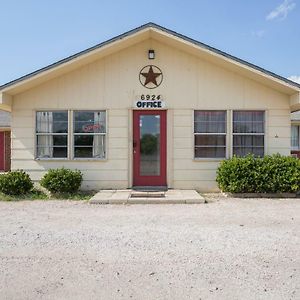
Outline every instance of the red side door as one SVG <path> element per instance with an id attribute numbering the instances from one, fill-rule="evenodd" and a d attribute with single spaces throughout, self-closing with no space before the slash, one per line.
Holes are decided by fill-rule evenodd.
<path id="1" fill-rule="evenodd" d="M 166 161 L 167 157 L 166 150 L 166 110 L 135 110 L 133 113 L 133 186 L 167 186 L 166 173 Z"/>

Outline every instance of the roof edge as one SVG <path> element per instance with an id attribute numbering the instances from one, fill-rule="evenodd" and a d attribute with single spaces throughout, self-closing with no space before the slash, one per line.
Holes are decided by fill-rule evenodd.
<path id="1" fill-rule="evenodd" d="M 112 38 L 100 43 L 81 51 L 64 58 L 46 66 L 29 73 L 17 78 L 2 85 L 0 85 L 0 91 L 6 88 L 22 81 L 28 79 L 45 71 L 47 71 L 60 65 L 70 61 L 76 58 L 100 48 L 104 46 L 114 42 L 122 39 L 135 33 L 147 28 L 152 27 L 151 24 L 155 25 L 153 24 L 155 23 L 147 23 L 143 25 L 135 28 L 124 33 L 116 36 Z"/>
<path id="2" fill-rule="evenodd" d="M 84 50 L 76 53 L 63 59 L 57 61 L 44 67 L 37 70 L 24 75 L 14 80 L 8 82 L 0 86 L 0 92 L 6 88 L 14 85 L 41 73 L 47 71 L 60 65 L 68 62 L 76 58 L 100 48 L 104 46 L 122 39 L 126 37 L 148 28 L 153 28 L 164 32 L 172 35 L 178 38 L 182 39 L 195 45 L 202 48 L 239 63 L 245 66 L 249 67 L 266 75 L 270 76 L 287 84 L 293 87 L 300 89 L 300 84 L 275 73 L 265 69 L 247 61 L 232 55 L 213 47 L 206 44 L 174 31 L 161 26 L 153 22 L 149 22 L 142 25 L 117 36 L 95 45 Z"/>
<path id="3" fill-rule="evenodd" d="M 280 75 L 254 64 L 223 51 L 204 43 L 184 35 L 163 27 L 154 23 L 147 23 L 153 25 L 152 27 L 156 28 L 170 34 L 199 46 L 208 50 L 235 61 L 256 70 L 280 80 L 283 81 L 300 89 L 300 84 Z"/>

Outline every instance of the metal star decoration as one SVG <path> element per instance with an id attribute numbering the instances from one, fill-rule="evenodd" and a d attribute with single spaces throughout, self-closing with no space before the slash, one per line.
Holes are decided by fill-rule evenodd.
<path id="1" fill-rule="evenodd" d="M 162 81 L 162 73 L 158 67 L 150 65 L 145 67 L 141 70 L 140 75 L 142 75 L 145 79 L 143 83 L 140 77 L 140 80 L 142 85 L 148 88 L 154 88 L 160 85 L 161 81 Z M 142 72 L 148 67 L 149 67 L 148 72 Z M 151 82 L 154 86 L 155 87 L 150 87 L 148 86 Z M 153 69 L 153 66 L 157 70 L 156 73 Z M 159 78 L 160 76 L 161 78 Z"/>

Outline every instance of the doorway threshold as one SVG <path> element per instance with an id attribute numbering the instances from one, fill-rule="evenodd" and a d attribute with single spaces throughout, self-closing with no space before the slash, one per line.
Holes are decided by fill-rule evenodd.
<path id="1" fill-rule="evenodd" d="M 150 192 L 156 192 L 167 191 L 168 189 L 168 187 L 166 186 L 133 186 L 132 189 L 133 191 Z"/>
<path id="2" fill-rule="evenodd" d="M 165 198 L 165 191 L 159 191 L 155 190 L 151 191 L 137 190 L 131 191 L 130 198 Z"/>

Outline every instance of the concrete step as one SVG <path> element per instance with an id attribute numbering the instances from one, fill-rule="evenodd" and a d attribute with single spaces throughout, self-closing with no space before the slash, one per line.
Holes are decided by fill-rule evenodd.
<path id="1" fill-rule="evenodd" d="M 205 203 L 205 199 L 198 193 L 194 190 L 169 190 L 165 192 L 143 192 L 133 191 L 129 189 L 127 190 L 102 190 L 96 194 L 90 199 L 89 203 L 92 204 L 196 204 Z"/>

